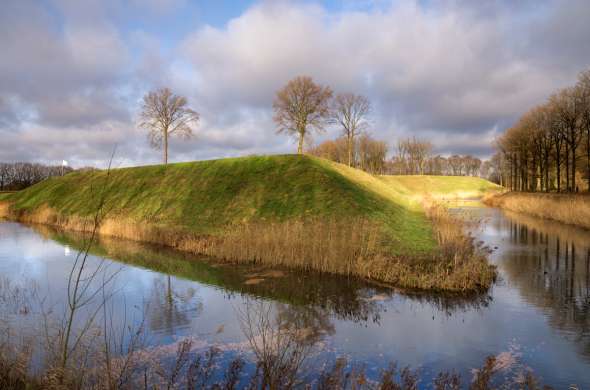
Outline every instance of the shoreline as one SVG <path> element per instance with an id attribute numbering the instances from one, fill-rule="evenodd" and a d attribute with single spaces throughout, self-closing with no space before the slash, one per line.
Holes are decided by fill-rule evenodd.
<path id="1" fill-rule="evenodd" d="M 459 293 L 444 291 L 430 291 L 398 287 L 390 284 L 353 275 L 345 276 L 337 274 L 308 271 L 281 266 L 262 264 L 232 263 L 216 258 L 178 250 L 164 245 L 140 242 L 109 236 L 100 235 L 96 237 L 88 252 L 94 255 L 108 258 L 113 261 L 152 270 L 214 286 L 222 287 L 238 292 L 244 292 L 256 295 L 265 295 L 263 281 L 277 281 L 293 275 L 301 275 L 304 279 L 297 279 L 304 285 L 307 278 L 313 278 L 342 281 L 347 286 L 351 285 L 365 289 L 374 289 L 377 295 L 385 293 L 396 294 L 422 299 L 437 305 L 442 300 L 445 306 L 462 305 L 479 305 L 486 296 L 485 292 Z M 29 228 L 45 237 L 78 250 L 83 250 L 84 240 L 88 233 L 73 232 L 43 224 L 25 223 L 0 218 L 0 222 L 15 223 Z M 176 264 L 168 262 L 170 257 L 176 261 L 189 262 L 199 262 L 210 271 L 222 270 L 230 273 L 230 277 L 222 278 L 232 285 L 220 283 L 217 277 L 212 281 L 195 278 L 182 267 L 176 269 Z M 151 255 L 138 257 L 142 260 L 132 260 L 134 255 L 145 251 Z M 335 285 L 325 285 L 321 288 L 335 288 Z M 290 289 L 289 285 L 278 287 L 282 289 Z M 292 291 L 286 295 L 291 296 L 296 293 Z M 332 293 L 321 297 L 330 298 Z M 278 291 L 273 287 L 273 294 Z M 312 297 L 318 297 L 315 293 Z"/>
<path id="2" fill-rule="evenodd" d="M 502 194 L 496 194 L 484 197 L 481 201 L 487 206 L 500 208 L 534 217 L 550 220 L 587 229 L 590 229 L 590 194 L 556 193 L 507 192 Z"/>
<path id="3" fill-rule="evenodd" d="M 450 272 L 443 258 L 454 243 L 443 245 L 431 254 L 417 252 L 416 255 L 394 256 L 375 245 L 383 239 L 382 231 L 363 220 L 349 221 L 344 224 L 334 221 L 310 220 L 248 225 L 225 231 L 218 236 L 197 234 L 181 230 L 173 231 L 143 222 L 139 223 L 116 218 L 104 218 L 97 230 L 98 236 L 113 237 L 136 242 L 157 245 L 192 254 L 209 256 L 226 263 L 245 264 L 285 267 L 290 269 L 357 277 L 369 282 L 407 291 L 468 295 L 485 291 L 493 284 L 496 276 L 495 269 L 476 248 L 469 258 Z M 60 215 L 46 207 L 32 213 L 11 211 L 10 202 L 0 200 L 0 219 L 27 224 L 45 225 L 66 231 L 87 233 L 93 231 L 93 224 L 88 220 Z M 283 238 L 295 234 L 299 240 L 287 240 Z M 464 241 L 459 245 L 475 245 L 471 242 Z M 345 256 L 354 252 L 355 258 Z M 348 246 L 343 252 L 341 246 Z M 312 240 L 311 245 L 305 238 Z M 364 233 L 357 234 L 358 229 Z"/>

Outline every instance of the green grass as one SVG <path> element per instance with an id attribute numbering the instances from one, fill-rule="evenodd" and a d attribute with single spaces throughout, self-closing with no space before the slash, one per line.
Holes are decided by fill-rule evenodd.
<path id="1" fill-rule="evenodd" d="M 463 234 L 460 221 L 455 221 L 430 202 L 428 217 L 421 203 L 425 195 L 479 193 L 495 187 L 481 179 L 449 177 L 410 177 L 374 176 L 344 165 L 309 156 L 282 155 L 238 158 L 118 169 L 108 171 L 74 172 L 62 177 L 51 178 L 17 193 L 5 194 L 0 202 L 0 214 L 26 222 L 54 225 L 66 229 L 88 231 L 93 225 L 91 221 L 103 200 L 106 215 L 100 226 L 101 234 L 164 245 L 180 250 L 209 255 L 230 262 L 296 268 L 365 278 L 409 288 L 466 292 L 477 291 L 490 285 L 494 275 L 484 258 Z"/>
<path id="2" fill-rule="evenodd" d="M 214 235 L 233 225 L 251 222 L 278 222 L 307 217 L 326 217 L 338 219 L 367 218 L 383 227 L 393 242 L 392 250 L 399 254 L 431 251 L 436 246 L 431 226 L 420 206 L 390 183 L 355 169 L 308 156 L 284 155 L 280 156 L 249 157 L 118 169 L 111 170 L 107 179 L 107 171 L 71 173 L 63 177 L 51 178 L 18 193 L 3 195 L 15 211 L 33 212 L 47 206 L 63 216 L 91 217 L 96 210 L 101 193 L 106 193 L 106 208 L 109 212 L 109 218 L 122 218 L 144 224 L 204 235 Z"/>
<path id="3" fill-rule="evenodd" d="M 486 193 L 502 191 L 502 187 L 483 178 L 463 176 L 432 176 L 426 175 L 416 176 L 412 175 L 404 176 L 395 176 L 385 175 L 380 177 L 387 183 L 397 188 L 401 194 L 412 197 L 429 195 L 435 198 L 482 198 Z"/>

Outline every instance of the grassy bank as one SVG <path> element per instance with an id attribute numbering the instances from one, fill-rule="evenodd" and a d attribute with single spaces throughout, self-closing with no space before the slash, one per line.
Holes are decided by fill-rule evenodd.
<path id="1" fill-rule="evenodd" d="M 503 187 L 484 179 L 476 177 L 456 176 L 443 176 L 415 175 L 395 176 L 385 175 L 381 177 L 385 182 L 394 187 L 405 196 L 414 198 L 427 196 L 434 199 L 443 200 L 468 199 L 479 199 L 488 194 L 501 192 Z"/>
<path id="2" fill-rule="evenodd" d="M 486 262 L 463 237 L 459 228 L 454 237 L 439 234 L 446 224 L 457 224 L 427 214 L 419 202 L 408 194 L 408 189 L 358 170 L 317 158 L 289 155 L 282 156 L 252 157 L 141 167 L 69 174 L 63 177 L 49 179 L 18 193 L 1 195 L 0 214 L 21 221 L 47 224 L 78 231 L 91 231 L 97 208 L 101 210 L 102 216 L 99 230 L 101 234 L 167 245 L 181 250 L 210 255 L 237 262 L 244 261 L 365 277 L 405 287 L 465 291 L 488 287 L 494 275 Z M 447 256 L 452 248 L 461 253 Z"/>
<path id="3" fill-rule="evenodd" d="M 548 219 L 585 228 L 590 230 L 590 196 L 585 194 L 558 194 L 536 193 L 511 192 L 502 194 L 489 196 L 483 199 L 485 204 L 536 217 Z"/>

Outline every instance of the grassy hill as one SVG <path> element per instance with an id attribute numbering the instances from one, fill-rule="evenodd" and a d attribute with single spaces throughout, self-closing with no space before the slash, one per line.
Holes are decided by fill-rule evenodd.
<path id="1" fill-rule="evenodd" d="M 47 207 L 61 216 L 89 218 L 96 212 L 100 198 L 104 195 L 107 217 L 154 225 L 163 229 L 184 230 L 199 234 L 217 234 L 232 225 L 255 222 L 280 222 L 295 218 L 316 217 L 328 217 L 338 219 L 365 217 L 385 228 L 399 245 L 398 250 L 428 250 L 434 246 L 431 228 L 420 206 L 364 172 L 308 156 L 285 155 L 281 156 L 249 157 L 116 169 L 109 171 L 75 172 L 62 177 L 52 178 L 19 192 L 5 196 L 14 211 L 21 213 L 33 213 Z"/>
<path id="2" fill-rule="evenodd" d="M 375 177 L 359 170 L 325 160 L 307 156 L 284 155 L 239 158 L 117 169 L 109 171 L 74 172 L 62 177 L 51 178 L 17 193 L 3 194 L 0 200 L 0 213 L 22 221 L 42 223 L 73 230 L 91 231 L 93 218 L 99 208 L 103 213 L 99 233 L 137 240 L 163 244 L 183 250 L 213 255 L 236 261 L 250 261 L 346 274 L 355 274 L 386 281 L 400 281 L 400 274 L 412 275 L 414 268 L 426 273 L 445 268 L 435 260 L 442 244 L 437 241 L 433 223 L 413 195 L 427 187 L 428 183 L 415 184 L 402 177 Z M 429 280 L 413 275 L 412 287 L 444 287 L 441 280 Z M 480 188 L 482 183 L 463 185 Z"/>

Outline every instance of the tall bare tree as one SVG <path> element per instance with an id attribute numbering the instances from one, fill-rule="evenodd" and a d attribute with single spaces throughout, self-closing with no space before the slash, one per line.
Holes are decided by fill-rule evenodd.
<path id="1" fill-rule="evenodd" d="M 563 183 L 567 192 L 580 190 L 577 178 L 581 173 L 590 183 L 590 70 L 581 73 L 575 86 L 562 89 L 551 95 L 547 102 L 528 111 L 510 128 L 499 139 L 496 146 L 504 163 L 500 167 L 500 177 L 506 176 L 509 180 L 511 189 L 523 191 L 554 190 L 561 192 Z M 584 158 L 581 150 L 585 143 L 586 152 L 586 163 L 584 168 L 580 169 L 579 160 Z M 565 184 L 562 179 L 562 165 L 565 169 Z"/>
<path id="2" fill-rule="evenodd" d="M 405 166 L 406 169 L 405 174 L 424 174 L 425 165 L 432 150 L 432 144 L 425 140 L 419 140 L 414 137 L 403 139 L 398 141 L 398 157 L 401 164 Z"/>
<path id="3" fill-rule="evenodd" d="M 287 83 L 287 85 L 277 92 L 273 105 L 274 115 L 274 120 L 277 125 L 277 133 L 286 133 L 295 136 L 298 140 L 298 153 L 302 155 L 304 141 L 311 129 L 322 132 L 329 119 L 330 109 L 329 102 L 332 96 L 332 90 L 326 86 L 325 87 L 314 83 L 311 77 L 305 76 L 299 76 Z"/>
<path id="4" fill-rule="evenodd" d="M 348 165 L 351 166 L 354 160 L 353 155 L 355 137 L 368 126 L 367 117 L 370 111 L 370 102 L 365 96 L 349 93 L 337 94 L 334 103 L 334 107 L 332 112 L 333 118 L 336 122 L 342 126 L 343 134 L 347 138 L 348 158 Z"/>
<path id="5" fill-rule="evenodd" d="M 576 183 L 576 164 L 577 160 L 576 150 L 582 140 L 582 132 L 580 128 L 580 122 L 582 117 L 583 109 L 582 102 L 579 95 L 580 91 L 573 87 L 569 87 L 562 90 L 551 97 L 550 102 L 553 104 L 555 112 L 563 130 L 563 133 L 566 145 L 566 173 L 567 191 L 573 191 L 577 190 Z M 571 171 L 569 158 L 571 153 Z M 571 181 L 568 172 L 571 172 Z M 571 182 L 571 186 L 568 184 Z"/>
<path id="6" fill-rule="evenodd" d="M 579 91 L 578 96 L 580 97 L 582 106 L 582 128 L 585 129 L 586 147 L 586 176 L 590 190 L 590 68 L 580 74 L 576 87 Z"/>
<path id="7" fill-rule="evenodd" d="M 382 174 L 385 168 L 386 156 L 388 148 L 386 142 L 374 139 L 366 132 L 359 137 L 358 148 L 358 162 L 360 169 L 373 174 Z"/>
<path id="8" fill-rule="evenodd" d="M 150 92 L 144 96 L 140 118 L 139 127 L 147 130 L 150 143 L 155 149 L 163 148 L 163 161 L 166 165 L 168 161 L 168 140 L 169 136 L 174 135 L 187 139 L 193 135 L 191 125 L 196 125 L 199 120 L 199 114 L 187 106 L 187 100 L 184 96 L 175 95 L 169 88 L 162 88 Z"/>

